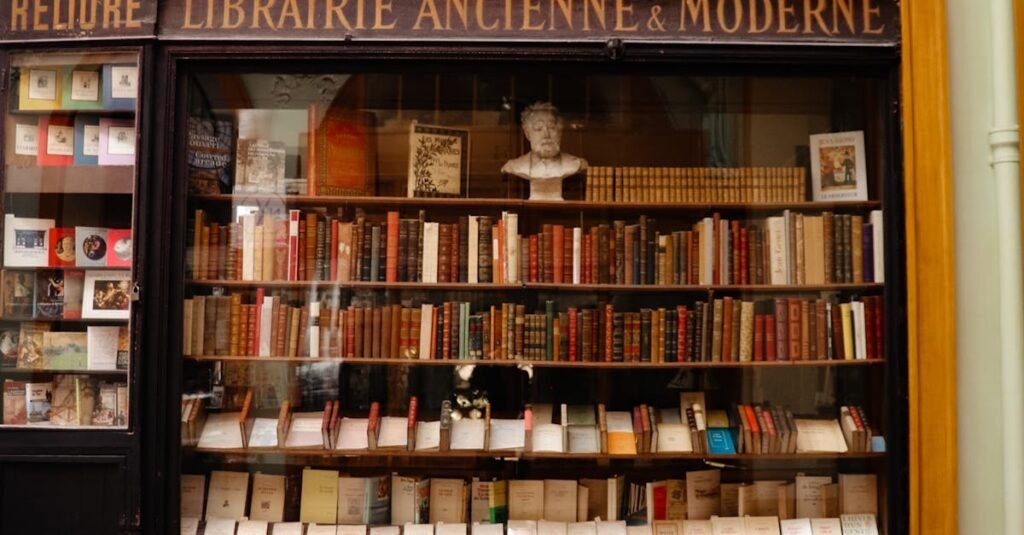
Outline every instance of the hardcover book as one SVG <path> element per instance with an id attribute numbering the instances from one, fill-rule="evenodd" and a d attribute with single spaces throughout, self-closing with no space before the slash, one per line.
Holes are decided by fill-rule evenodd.
<path id="1" fill-rule="evenodd" d="M 91 370 L 110 370 L 119 369 L 118 362 L 119 339 L 121 327 L 115 326 L 99 326 L 89 325 L 87 329 L 86 345 L 87 349 L 87 368 Z"/>
<path id="2" fill-rule="evenodd" d="M 106 256 L 106 263 L 107 267 L 130 267 L 133 253 L 132 229 L 107 229 L 107 242 L 111 249 Z"/>
<path id="3" fill-rule="evenodd" d="M 31 318 L 34 312 L 35 278 L 33 273 L 29 271 L 15 271 L 7 270 L 2 273 L 3 281 L 3 315 L 8 318 Z"/>
<path id="4" fill-rule="evenodd" d="M 108 234 L 108 229 L 96 227 L 75 227 L 74 231 L 75 235 L 75 264 L 79 267 L 104 267 L 108 264 L 106 258 L 109 252 Z"/>
<path id="5" fill-rule="evenodd" d="M 813 201 L 834 201 L 867 200 L 868 196 L 866 159 L 863 130 L 814 135 L 810 136 L 810 143 Z"/>
<path id="6" fill-rule="evenodd" d="M 5 379 L 3 387 L 3 423 L 6 425 L 24 425 L 28 423 L 26 405 L 26 383 L 21 381 L 16 381 L 9 379 Z"/>
<path id="7" fill-rule="evenodd" d="M 94 110 L 103 108 L 101 94 L 101 70 L 99 66 L 81 65 L 64 67 L 62 74 L 61 99 L 61 108 L 69 110 Z"/>
<path id="8" fill-rule="evenodd" d="M 49 250 L 49 267 L 66 267 L 75 265 L 75 230 L 72 228 L 51 228 L 48 234 Z"/>
<path id="9" fill-rule="evenodd" d="M 277 192 L 283 185 L 286 164 L 286 145 L 282 142 L 264 139 L 238 139 L 236 147 L 234 192 L 267 193 Z"/>
<path id="10" fill-rule="evenodd" d="M 23 111 L 48 110 L 55 110 L 60 108 L 61 100 L 61 85 L 59 80 L 60 72 L 58 67 L 36 67 L 18 69 L 19 80 L 18 91 L 19 96 L 18 109 Z"/>
<path id="11" fill-rule="evenodd" d="M 20 325 L 14 327 L 0 330 L 0 368 L 15 368 L 17 364 Z"/>
<path id="12" fill-rule="evenodd" d="M 308 144 L 307 168 L 308 190 L 310 195 L 341 195 L 364 196 L 373 194 L 376 175 L 376 153 L 373 115 L 369 113 L 334 107 L 325 108 L 321 105 L 313 104 L 308 109 L 308 130 L 310 138 Z"/>
<path id="13" fill-rule="evenodd" d="M 132 166 L 135 162 L 136 132 L 134 120 L 117 120 L 105 118 L 101 118 L 99 122 L 99 147 L 98 164 L 110 166 Z"/>
<path id="14" fill-rule="evenodd" d="M 92 424 L 92 416 L 95 403 L 95 393 L 92 382 L 88 377 L 81 375 L 54 375 L 50 422 L 55 425 L 72 426 L 86 426 Z"/>
<path id="15" fill-rule="evenodd" d="M 43 333 L 43 368 L 61 370 L 87 370 L 88 358 L 87 352 L 88 344 L 87 332 L 57 332 L 52 331 Z"/>
<path id="16" fill-rule="evenodd" d="M 245 518 L 245 509 L 247 501 L 249 481 L 249 472 L 224 471 L 215 470 L 211 472 L 206 510 L 206 519 L 219 518 L 237 520 Z"/>
<path id="17" fill-rule="evenodd" d="M 133 64 L 105 64 L 102 71 L 103 76 L 101 84 L 103 99 L 103 108 L 111 110 L 134 110 L 136 106 L 136 100 L 139 82 L 138 77 L 138 66 Z"/>
<path id="18" fill-rule="evenodd" d="M 100 120 L 98 116 L 84 114 L 80 114 L 75 117 L 74 126 L 74 157 L 73 164 L 77 166 L 86 166 L 97 165 L 100 152 Z"/>
<path id="19" fill-rule="evenodd" d="M 13 214 L 5 214 L 4 225 L 4 267 L 47 267 L 49 263 L 49 233 L 54 224 L 54 220 L 50 219 L 25 218 L 17 217 Z"/>
<path id="20" fill-rule="evenodd" d="M 30 425 L 35 424 L 44 424 L 49 423 L 51 415 L 51 402 L 53 398 L 53 383 L 49 382 L 31 382 L 26 384 L 26 400 L 27 420 Z"/>
<path id="21" fill-rule="evenodd" d="M 67 115 L 44 115 L 39 118 L 38 128 L 39 140 L 36 162 L 37 166 L 71 166 L 74 162 L 74 121 L 72 117 Z"/>
<path id="22" fill-rule="evenodd" d="M 458 197 L 468 193 L 469 141 L 469 130 L 422 124 L 413 121 L 410 125 L 409 169 L 408 174 L 407 193 L 408 197 Z"/>
<path id="23" fill-rule="evenodd" d="M 33 316 L 40 319 L 58 319 L 63 316 L 64 296 L 64 270 L 43 270 L 35 273 L 35 302 L 33 312 Z"/>
<path id="24" fill-rule="evenodd" d="M 17 364 L 17 368 L 28 369 L 43 369 L 43 334 L 51 330 L 51 325 L 47 323 L 27 322 L 22 322 L 19 337 L 19 342 Z"/>
<path id="25" fill-rule="evenodd" d="M 213 118 L 188 117 L 188 146 L 186 156 L 189 180 L 189 193 L 194 195 L 205 194 L 217 194 L 230 190 L 233 175 L 231 169 L 233 140 L 233 124 L 231 120 L 218 117 Z"/>

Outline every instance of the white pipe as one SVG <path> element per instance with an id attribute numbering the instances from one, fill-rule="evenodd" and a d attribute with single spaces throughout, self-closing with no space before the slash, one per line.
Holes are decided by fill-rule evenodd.
<path id="1" fill-rule="evenodd" d="M 1001 368 L 1003 408 L 1004 533 L 1024 534 L 1024 452 L 1024 345 L 1024 293 L 1022 289 L 1022 270 L 1019 132 L 1017 122 L 1016 79 L 1013 0 L 991 0 L 991 39 L 993 63 L 992 107 L 992 127 L 989 136 L 993 174 L 996 182 L 999 249 Z"/>

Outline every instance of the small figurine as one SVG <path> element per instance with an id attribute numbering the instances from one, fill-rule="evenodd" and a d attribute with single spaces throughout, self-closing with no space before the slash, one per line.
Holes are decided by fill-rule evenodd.
<path id="1" fill-rule="evenodd" d="M 565 178 L 587 169 L 587 162 L 581 158 L 561 152 L 560 147 L 563 123 L 556 107 L 547 102 L 538 102 L 527 107 L 522 114 L 522 129 L 530 144 L 530 152 L 509 161 L 502 167 L 502 172 L 520 177 L 530 182 L 530 200 L 562 200 L 562 183 Z"/>

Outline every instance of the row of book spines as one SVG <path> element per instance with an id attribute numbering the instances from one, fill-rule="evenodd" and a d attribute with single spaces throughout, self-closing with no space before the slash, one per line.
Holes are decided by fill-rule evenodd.
<path id="1" fill-rule="evenodd" d="M 494 223 L 488 216 L 462 216 L 457 223 L 423 223 L 421 219 L 398 219 L 398 212 L 388 212 L 389 224 L 375 225 L 359 219 L 353 224 L 331 219 L 322 222 L 317 213 L 291 214 L 292 223 L 271 219 L 255 227 L 251 241 L 242 236 L 237 223 L 201 225 L 205 214 L 197 209 L 193 251 L 193 276 L 198 279 L 237 280 L 315 280 L 405 282 L 532 282 L 578 284 L 777 284 L 882 282 L 884 276 L 881 259 L 875 260 L 876 240 L 881 242 L 880 211 L 866 224 L 862 216 L 836 215 L 826 211 L 819 216 L 792 214 L 793 228 L 770 231 L 765 224 L 742 225 L 740 221 L 707 218 L 690 230 L 661 233 L 654 231 L 655 220 L 641 216 L 637 224 L 626 225 L 624 221 L 588 228 L 543 224 L 539 234 L 518 235 L 516 214 L 507 214 Z M 298 244 L 305 243 L 305 254 L 298 254 Z M 305 231 L 306 226 L 318 228 L 314 234 Z M 476 236 L 469 236 L 471 227 L 477 227 Z"/>
<path id="2" fill-rule="evenodd" d="M 544 312 L 527 314 L 525 304 L 503 303 L 473 314 L 467 302 L 446 302 L 438 305 L 334 308 L 317 304 L 311 317 L 308 306 L 289 306 L 274 297 L 269 308 L 254 304 L 241 304 L 241 293 L 228 296 L 198 296 L 185 300 L 186 324 L 184 346 L 186 355 L 248 356 L 314 356 L 381 359 L 469 359 L 634 362 L 744 362 L 749 361 L 881 359 L 884 355 L 884 315 L 881 296 L 868 296 L 844 304 L 820 299 L 778 298 L 771 301 L 741 301 L 730 297 L 671 308 L 647 308 L 633 312 L 615 311 L 610 303 L 595 309 L 570 307 L 567 311 L 556 313 L 550 300 Z M 260 313 L 271 314 L 268 322 L 261 322 Z M 261 334 L 262 324 L 273 330 Z"/>
<path id="3" fill-rule="evenodd" d="M 692 168 L 664 167 L 590 167 L 587 171 L 585 190 L 585 200 L 599 202 L 727 202 L 744 203 L 797 202 L 805 199 L 806 172 L 804 168 Z"/>

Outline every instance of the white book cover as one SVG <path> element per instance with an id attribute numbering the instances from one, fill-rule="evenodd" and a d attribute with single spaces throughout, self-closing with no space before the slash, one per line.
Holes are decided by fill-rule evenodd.
<path id="1" fill-rule="evenodd" d="M 840 519 L 843 535 L 878 535 L 877 523 L 874 515 L 868 514 L 855 514 L 851 515 L 841 515 Z"/>
<path id="2" fill-rule="evenodd" d="M 358 477 L 338 477 L 337 524 L 357 525 L 363 523 L 363 509 L 367 499 L 366 479 Z M 365 535 L 365 526 L 363 526 L 363 534 Z"/>
<path id="3" fill-rule="evenodd" d="M 337 535 L 366 535 L 367 531 L 367 525 L 337 525 Z"/>
<path id="4" fill-rule="evenodd" d="M 866 351 L 866 337 L 865 314 L 864 301 L 854 301 L 852 307 L 855 341 L 855 358 L 859 360 L 863 360 L 867 358 Z"/>
<path id="5" fill-rule="evenodd" d="M 419 341 L 419 359 L 424 360 L 432 360 L 432 355 L 430 354 L 431 336 L 434 324 L 433 317 L 434 304 L 422 304 L 421 308 L 420 323 L 419 328 L 420 332 Z"/>
<path id="6" fill-rule="evenodd" d="M 567 526 L 566 535 L 596 535 L 596 523 L 593 521 L 584 521 L 582 522 L 568 523 Z"/>
<path id="7" fill-rule="evenodd" d="M 710 520 L 683 520 L 683 528 L 682 535 L 712 535 L 712 526 Z"/>
<path id="8" fill-rule="evenodd" d="M 812 535 L 843 535 L 840 519 L 838 518 L 824 518 L 820 519 L 810 519 Z"/>
<path id="9" fill-rule="evenodd" d="M 306 533 L 305 535 L 337 535 L 337 526 L 333 525 L 319 525 L 314 523 L 307 526 Z"/>
<path id="10" fill-rule="evenodd" d="M 701 276 L 701 284 L 706 285 L 713 284 L 714 246 L 714 223 L 712 218 L 709 217 L 702 220 L 704 227 L 702 232 L 704 252 L 703 256 L 704 260 L 702 264 L 703 272 Z"/>
<path id="11" fill-rule="evenodd" d="M 208 415 L 200 436 L 197 447 L 201 449 L 238 449 L 244 447 L 239 422 L 240 412 L 230 412 L 228 413 L 212 413 Z"/>
<path id="12" fill-rule="evenodd" d="M 226 518 L 207 518 L 204 531 L 204 535 L 235 535 L 237 520 Z"/>
<path id="13" fill-rule="evenodd" d="M 273 312 L 273 307 L 274 301 L 279 298 L 273 296 L 264 297 L 262 309 L 260 315 L 260 334 L 258 346 L 259 348 L 259 356 L 263 357 L 272 355 L 271 341 Z"/>
<path id="14" fill-rule="evenodd" d="M 537 535 L 537 528 L 536 521 L 532 520 L 509 520 L 507 523 L 507 535 Z"/>
<path id="15" fill-rule="evenodd" d="M 267 521 L 255 520 L 243 520 L 238 523 L 236 535 L 267 535 L 269 525 Z"/>
<path id="16" fill-rule="evenodd" d="M 401 529 L 399 525 L 393 525 L 389 526 L 369 526 L 369 535 L 401 535 Z"/>
<path id="17" fill-rule="evenodd" d="M 12 214 L 5 214 L 4 225 L 4 267 L 47 267 L 49 262 L 49 230 L 54 227 L 54 220 L 50 219 L 20 218 Z M 76 259 L 80 255 L 76 254 Z"/>
<path id="18" fill-rule="evenodd" d="M 485 449 L 485 434 L 486 428 L 484 419 L 471 419 L 466 418 L 459 420 L 455 420 L 451 422 L 450 440 L 450 450 L 481 450 Z"/>
<path id="19" fill-rule="evenodd" d="M 182 517 L 180 521 L 180 535 L 197 535 L 199 526 L 199 518 L 193 517 Z"/>
<path id="20" fill-rule="evenodd" d="M 565 522 L 540 520 L 541 521 L 537 521 L 537 535 L 567 535 L 567 523 Z"/>
<path id="21" fill-rule="evenodd" d="M 660 423 L 658 427 L 657 452 L 667 453 L 671 452 L 678 453 L 693 453 L 692 441 L 688 425 L 679 423 Z"/>
<path id="22" fill-rule="evenodd" d="M 504 524 L 477 523 L 473 523 L 471 530 L 471 535 L 504 535 Z"/>
<path id="23" fill-rule="evenodd" d="M 403 535 L 434 535 L 434 524 L 416 524 L 406 523 L 403 528 Z"/>
<path id="24" fill-rule="evenodd" d="M 744 519 L 745 523 L 745 527 L 747 535 L 780 535 L 779 526 L 779 519 L 775 516 L 760 516 L 756 517 L 747 517 Z"/>
<path id="25" fill-rule="evenodd" d="M 519 250 L 520 242 L 518 234 L 518 214 L 511 212 L 504 213 L 505 249 L 505 282 L 509 284 L 514 284 L 518 282 L 518 278 L 520 268 L 519 263 Z"/>
<path id="26" fill-rule="evenodd" d="M 435 222 L 425 222 L 423 228 L 422 275 L 424 283 L 436 283 L 438 279 L 438 263 L 439 229 L 439 223 Z"/>
<path id="27" fill-rule="evenodd" d="M 468 218 L 468 238 L 469 242 L 468 247 L 468 283 L 473 284 L 478 283 L 479 257 L 479 216 L 470 215 Z"/>
<path id="28" fill-rule="evenodd" d="M 837 419 L 798 419 L 794 420 L 797 430 L 797 453 L 845 453 L 849 450 Z"/>
<path id="29" fill-rule="evenodd" d="M 826 488 L 832 481 L 831 476 L 807 476 L 797 475 L 795 479 L 795 518 L 819 518 L 826 517 Z"/>
<path id="30" fill-rule="evenodd" d="M 745 517 L 711 517 L 712 535 L 747 535 Z"/>
<path id="31" fill-rule="evenodd" d="M 378 438 L 378 448 L 384 448 L 395 447 L 406 448 L 408 441 L 408 419 L 405 417 L 394 417 L 386 416 L 381 418 L 380 427 Z"/>
<path id="32" fill-rule="evenodd" d="M 867 200 L 867 167 L 863 131 L 849 131 L 811 135 L 809 139 L 811 162 L 813 201 L 840 201 Z"/>
<path id="33" fill-rule="evenodd" d="M 272 531 L 273 535 L 303 535 L 303 524 L 300 522 L 283 522 L 272 524 Z"/>
<path id="34" fill-rule="evenodd" d="M 573 284 L 581 284 L 582 242 L 582 227 L 574 227 L 572 235 L 572 257 L 573 261 L 572 270 L 572 280 Z"/>
<path id="35" fill-rule="evenodd" d="M 495 235 L 492 238 L 492 244 L 491 248 L 492 256 L 492 260 L 491 264 L 492 268 L 492 279 L 494 283 L 503 284 L 506 280 L 503 273 L 500 273 L 501 270 L 497 269 L 501 260 L 501 252 L 499 249 L 499 238 Z M 497 233 L 497 227 L 495 224 L 494 229 L 495 234 Z"/>
<path id="36" fill-rule="evenodd" d="M 873 262 L 874 282 L 880 283 L 884 283 L 884 236 L 883 213 L 881 210 L 874 210 L 870 212 L 869 220 L 872 226 L 873 240 Z"/>
<path id="37" fill-rule="evenodd" d="M 626 522 L 621 520 L 619 521 L 595 521 L 597 535 L 627 535 Z"/>
<path id="38" fill-rule="evenodd" d="M 87 370 L 115 370 L 117 357 L 120 326 L 87 326 Z"/>
<path id="39" fill-rule="evenodd" d="M 390 512 L 391 524 L 395 526 L 399 526 L 406 523 L 414 523 L 416 514 L 416 489 L 418 480 L 416 478 L 400 476 L 394 473 L 391 477 L 391 503 Z"/>
<path id="40" fill-rule="evenodd" d="M 813 535 L 811 524 L 811 520 L 807 518 L 799 518 L 797 519 L 789 519 L 781 520 L 780 523 L 781 535 Z"/>
<path id="41" fill-rule="evenodd" d="M 561 453 L 565 451 L 563 441 L 564 437 L 562 428 L 559 424 L 545 423 L 535 423 L 532 432 L 532 438 L 531 451 L 536 452 Z"/>
<path id="42" fill-rule="evenodd" d="M 368 419 L 364 418 L 353 418 L 343 417 L 339 423 L 339 434 L 335 450 L 365 450 L 369 448 L 367 433 Z"/>
<path id="43" fill-rule="evenodd" d="M 414 449 L 417 451 L 435 451 L 439 449 L 440 439 L 440 421 L 427 422 L 419 421 L 417 423 Z"/>
<path id="44" fill-rule="evenodd" d="M 277 422 L 277 418 L 254 418 L 253 424 L 248 444 L 248 448 L 273 448 L 278 447 L 276 430 Z"/>
<path id="45" fill-rule="evenodd" d="M 467 525 L 464 523 L 449 523 L 439 522 L 435 527 L 435 535 L 467 535 Z"/>
<path id="46" fill-rule="evenodd" d="M 490 431 L 488 449 L 494 451 L 516 449 L 521 449 L 525 447 L 525 421 L 520 419 L 492 419 L 490 423 Z"/>
<path id="47" fill-rule="evenodd" d="M 242 245 L 242 280 L 249 281 L 254 280 L 255 252 L 255 238 L 256 214 L 246 214 L 241 217 Z"/>
<path id="48" fill-rule="evenodd" d="M 793 213 L 788 210 L 784 210 L 782 218 L 784 223 L 783 244 L 786 263 L 786 283 L 791 285 L 796 283 L 796 269 L 795 256 L 792 245 L 795 245 L 795 225 L 793 221 Z"/>
<path id="49" fill-rule="evenodd" d="M 323 411 L 318 412 L 294 413 L 292 417 L 290 426 L 286 437 L 284 447 L 287 448 L 316 448 L 323 447 L 323 437 L 322 433 Z"/>
<path id="50" fill-rule="evenodd" d="M 782 285 L 787 284 L 787 275 L 789 271 L 788 262 L 788 257 L 786 253 L 786 244 L 785 223 L 783 217 L 768 217 L 766 221 L 769 252 L 769 283 L 775 285 Z"/>
<path id="51" fill-rule="evenodd" d="M 320 329 L 319 325 L 320 309 L 320 301 L 314 301 L 309 304 L 309 334 L 308 338 L 309 344 L 309 356 L 312 358 L 320 358 Z"/>

